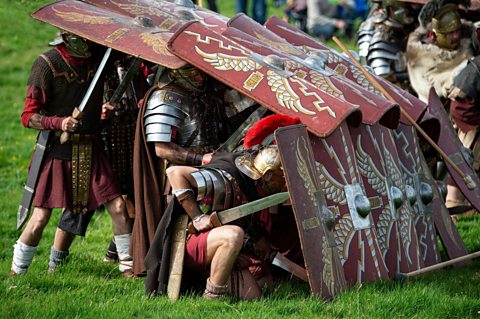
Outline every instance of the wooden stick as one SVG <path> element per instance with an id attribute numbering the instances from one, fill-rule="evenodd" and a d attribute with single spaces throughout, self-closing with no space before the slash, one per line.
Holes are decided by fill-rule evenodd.
<path id="1" fill-rule="evenodd" d="M 203 4 L 203 0 L 198 0 L 198 6 L 202 8 L 204 7 Z"/>
<path id="2" fill-rule="evenodd" d="M 480 251 L 463 256 L 443 262 L 427 267 L 408 273 L 399 273 L 395 276 L 397 281 L 405 281 L 412 278 L 428 273 L 435 271 L 440 270 L 446 267 L 463 262 L 472 260 L 472 259 L 480 257 Z"/>
<path id="3" fill-rule="evenodd" d="M 466 180 L 468 176 L 465 175 L 460 169 L 448 156 L 428 135 L 414 120 L 403 108 L 399 105 L 402 115 L 406 117 L 407 119 L 415 128 L 427 141 L 443 158 L 448 164 L 452 166 L 455 171 L 464 179 L 467 185 L 470 183 Z M 374 85 L 376 89 L 383 93 L 386 98 L 395 103 L 397 103 L 393 97 L 388 93 L 368 71 L 361 65 L 359 61 L 355 59 L 349 51 L 337 37 L 333 36 L 332 39 L 343 51 L 363 73 L 372 85 Z"/>

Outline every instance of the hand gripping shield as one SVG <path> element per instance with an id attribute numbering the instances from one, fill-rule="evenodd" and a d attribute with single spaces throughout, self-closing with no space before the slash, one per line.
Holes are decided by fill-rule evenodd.
<path id="1" fill-rule="evenodd" d="M 318 177 L 307 131 L 304 125 L 296 125 L 278 129 L 274 135 L 279 149 L 299 235 L 310 287 L 313 294 L 325 300 L 331 299 L 348 288 L 336 245 L 333 231 L 334 219 L 333 213 L 327 208 Z"/>

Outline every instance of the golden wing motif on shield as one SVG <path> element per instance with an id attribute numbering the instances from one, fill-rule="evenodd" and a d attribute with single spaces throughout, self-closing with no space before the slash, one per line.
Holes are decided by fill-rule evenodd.
<path id="1" fill-rule="evenodd" d="M 99 16 L 95 15 L 92 11 L 92 15 L 83 14 L 76 12 L 64 12 L 54 9 L 53 9 L 59 17 L 60 17 L 66 21 L 75 22 L 81 22 L 85 24 L 101 25 L 112 24 L 116 22 L 111 17 Z"/>
<path id="2" fill-rule="evenodd" d="M 390 176 L 394 185 L 398 187 L 403 184 L 403 180 L 400 171 L 399 167 L 396 164 L 391 154 L 388 150 L 385 149 L 385 159 L 386 163 L 387 171 L 386 173 Z M 399 187 L 402 188 L 404 187 Z"/>
<path id="3" fill-rule="evenodd" d="M 283 77 L 277 73 L 273 71 L 269 70 L 267 73 L 268 84 L 273 92 L 276 93 L 277 100 L 280 105 L 295 112 L 299 112 L 308 115 L 315 115 L 316 113 L 305 108 L 303 106 L 301 103 L 300 97 L 296 94 L 290 85 L 288 78 Z"/>
<path id="4" fill-rule="evenodd" d="M 327 76 L 319 72 L 312 70 L 309 73 L 312 83 L 323 91 L 331 95 L 341 99 L 345 100 L 343 92 L 336 87 L 335 86 L 330 80 Z"/>
<path id="5" fill-rule="evenodd" d="M 318 164 L 318 168 L 320 180 L 320 186 L 325 195 L 327 199 L 331 200 L 340 205 L 346 204 L 346 196 L 344 190 L 344 185 L 339 182 L 332 176 L 330 174 L 324 165 Z"/>
<path id="6" fill-rule="evenodd" d="M 211 65 L 216 69 L 223 71 L 233 70 L 236 71 L 241 71 L 245 72 L 250 71 L 261 69 L 262 65 L 254 61 L 248 57 L 242 56 L 238 56 L 230 55 L 222 53 L 208 53 L 204 52 L 196 46 L 195 49 L 197 53 L 203 57 L 205 61 Z"/>
<path id="7" fill-rule="evenodd" d="M 357 148 L 355 152 L 357 161 L 357 165 L 362 176 L 366 177 L 368 182 L 372 187 L 376 191 L 384 196 L 387 196 L 387 192 L 385 182 L 385 177 L 379 170 L 376 166 L 372 159 L 363 148 L 361 142 L 361 135 L 359 135 L 357 141 Z"/>
<path id="8" fill-rule="evenodd" d="M 377 234 L 377 238 L 382 255 L 385 259 L 389 246 L 389 243 L 391 231 L 393 226 L 393 221 L 391 209 L 389 205 L 385 205 L 383 209 L 379 216 L 379 218 L 376 226 Z"/>
<path id="9" fill-rule="evenodd" d="M 297 142 L 296 156 L 297 162 L 297 170 L 300 176 L 304 182 L 304 186 L 310 199 L 315 206 L 317 206 L 317 201 L 315 196 L 315 192 L 319 189 L 315 182 L 313 177 L 311 176 L 309 167 L 315 169 L 317 166 L 308 163 L 305 159 L 302 154 L 307 154 L 306 148 L 307 150 L 306 141 L 302 138 L 300 142 L 300 139 Z M 303 143 L 303 149 L 300 149 L 300 144 Z"/>
<path id="10" fill-rule="evenodd" d="M 173 56 L 173 54 L 167 49 L 166 42 L 162 37 L 163 36 L 159 33 L 154 34 L 148 33 L 141 33 L 140 36 L 144 43 L 145 43 L 149 46 L 157 53 L 161 55 L 168 56 Z"/>
<path id="11" fill-rule="evenodd" d="M 352 221 L 350 215 L 346 215 L 340 219 L 335 225 L 334 236 L 335 234 L 335 240 L 339 254 L 341 259 L 342 265 L 348 260 L 349 246 L 352 239 L 355 233 L 355 229 Z"/>

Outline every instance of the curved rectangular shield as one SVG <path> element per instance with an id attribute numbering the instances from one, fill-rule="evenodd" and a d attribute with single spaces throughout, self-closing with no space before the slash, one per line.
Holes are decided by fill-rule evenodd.
<path id="1" fill-rule="evenodd" d="M 307 131 L 305 125 L 296 125 L 278 129 L 275 133 L 275 137 L 279 150 L 295 217 L 308 278 L 312 294 L 326 300 L 331 299 L 343 291 L 347 289 L 347 285 L 337 249 L 332 229 L 334 216 L 327 208 L 316 172 L 316 168 Z"/>
<path id="2" fill-rule="evenodd" d="M 169 49 L 181 58 L 222 82 L 251 98 L 272 111 L 298 118 L 307 125 L 309 130 L 319 136 L 328 136 L 337 126 L 348 118 L 354 125 L 359 123 L 361 119 L 361 114 L 358 107 L 325 93 L 310 83 L 289 72 L 271 65 L 265 57 L 255 53 L 223 36 L 212 31 L 199 22 L 192 22 L 177 31 L 168 44 Z"/>
<path id="3" fill-rule="evenodd" d="M 388 279 L 388 271 L 382 256 L 369 204 L 362 183 L 362 178 L 356 163 L 354 148 L 347 125 L 343 123 L 327 138 L 310 137 L 320 183 L 325 196 L 328 207 L 335 215 L 335 222 L 334 229 L 335 239 L 347 280 L 351 284 Z"/>
<path id="4" fill-rule="evenodd" d="M 397 128 L 400 115 L 398 105 L 374 93 L 364 89 L 364 88 L 342 76 L 324 69 L 320 65 L 314 66 L 306 61 L 308 55 L 302 51 L 298 51 L 298 54 L 293 54 L 287 48 L 295 48 L 244 14 L 239 14 L 229 22 L 229 26 L 222 34 L 227 37 L 253 51 L 264 56 L 273 55 L 281 57 L 284 61 L 286 70 L 311 83 L 326 93 L 348 102 L 354 105 L 358 105 L 362 111 L 362 122 L 366 124 L 373 124 L 378 122 L 390 128 Z M 266 38 L 270 42 L 265 42 Z"/>
<path id="5" fill-rule="evenodd" d="M 431 201 L 434 196 L 432 186 L 428 181 L 426 174 L 429 174 L 429 170 L 424 169 L 427 165 L 423 165 L 422 161 L 425 161 L 417 139 L 416 133 L 413 127 L 401 124 L 394 133 L 396 143 L 402 171 L 405 184 L 409 185 L 415 189 L 416 193 L 416 200 L 412 207 L 413 213 L 415 217 L 415 226 L 421 252 L 421 256 L 425 266 L 431 266 L 441 261 L 434 222 Z"/>
<path id="6" fill-rule="evenodd" d="M 147 19 L 143 19 L 141 14 L 126 15 L 85 2 L 70 0 L 63 0 L 44 6 L 32 14 L 33 18 L 70 32 L 104 46 L 174 69 L 184 66 L 186 62 L 169 52 L 166 45 L 173 33 L 167 28 L 147 22 Z"/>

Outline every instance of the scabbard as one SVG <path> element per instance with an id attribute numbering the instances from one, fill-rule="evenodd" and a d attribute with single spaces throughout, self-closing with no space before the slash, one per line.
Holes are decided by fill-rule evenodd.
<path id="1" fill-rule="evenodd" d="M 27 220 L 29 215 L 35 192 L 35 189 L 37 184 L 41 166 L 43 162 L 44 157 L 46 148 L 51 132 L 47 130 L 42 130 L 38 135 L 36 144 L 31 163 L 28 177 L 26 182 L 24 186 L 24 192 L 23 197 L 18 209 L 17 218 L 17 230 L 21 229 Z"/>

